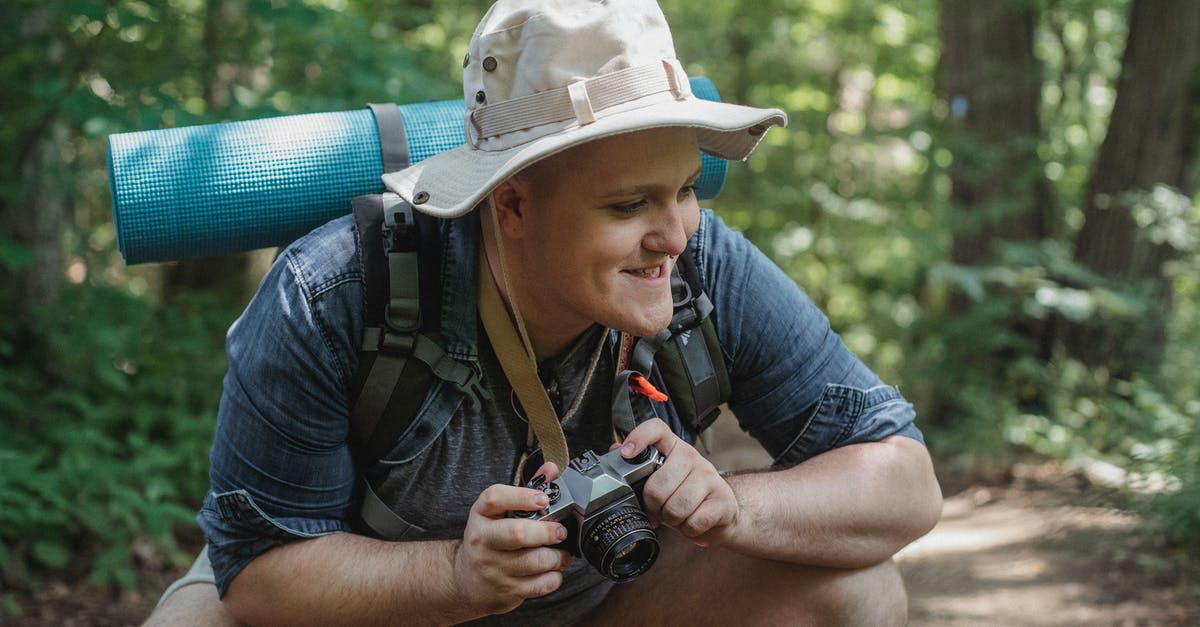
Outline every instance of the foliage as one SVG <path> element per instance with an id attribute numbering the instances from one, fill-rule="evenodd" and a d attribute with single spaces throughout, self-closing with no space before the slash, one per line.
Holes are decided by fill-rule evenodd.
<path id="1" fill-rule="evenodd" d="M 36 312 L 23 322 L 7 316 L 0 323 L 0 423 L 0 566 L 13 584 L 17 574 L 45 569 L 74 570 L 89 564 L 92 582 L 135 585 L 131 546 L 136 541 L 150 542 L 178 561 L 175 534 L 181 525 L 193 525 L 194 513 L 207 487 L 207 452 L 213 430 L 215 406 L 225 362 L 218 347 L 232 316 L 231 310 L 203 293 L 191 296 L 166 309 L 111 287 L 92 285 L 68 289 L 55 312 Z M 15 344 L 25 332 L 42 339 L 36 354 L 17 354 Z M 9 292 L 0 296 L 0 305 L 9 312 L 15 308 Z"/>

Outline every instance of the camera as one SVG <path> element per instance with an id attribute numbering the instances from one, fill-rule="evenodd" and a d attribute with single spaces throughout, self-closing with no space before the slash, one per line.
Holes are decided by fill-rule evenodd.
<path id="1" fill-rule="evenodd" d="M 585 557 L 590 564 L 605 576 L 616 582 L 630 581 L 644 573 L 656 561 L 659 551 L 659 542 L 643 509 L 642 492 L 646 479 L 662 465 L 666 457 L 650 446 L 633 459 L 624 459 L 617 448 L 598 457 L 592 450 L 573 458 L 557 480 L 548 482 L 542 474 L 533 478 L 526 486 L 544 492 L 549 498 L 549 505 L 541 511 L 513 511 L 512 516 L 537 520 L 550 520 L 562 523 L 568 531 L 567 539 L 554 547 L 567 550 L 576 557 Z"/>

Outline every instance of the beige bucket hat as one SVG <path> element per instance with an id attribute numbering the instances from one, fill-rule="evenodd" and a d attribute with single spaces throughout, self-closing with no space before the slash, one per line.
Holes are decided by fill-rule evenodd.
<path id="1" fill-rule="evenodd" d="M 675 56 L 672 38 L 660 7 L 652 0 L 500 0 L 487 12 L 474 33 L 465 62 L 463 84 L 467 108 L 464 145 L 424 160 L 406 169 L 382 176 L 386 186 L 424 213 L 449 218 L 467 214 L 501 182 L 532 163 L 573 146 L 596 139 L 649 128 L 681 126 L 695 128 L 700 148 L 711 155 L 732 160 L 746 159 L 771 125 L 786 125 L 786 115 L 778 109 L 761 109 L 700 99 L 691 93 L 689 80 Z"/>

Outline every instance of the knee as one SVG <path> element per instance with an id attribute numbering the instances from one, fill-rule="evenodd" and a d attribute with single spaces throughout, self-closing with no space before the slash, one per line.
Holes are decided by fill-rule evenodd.
<path id="1" fill-rule="evenodd" d="M 898 569 L 891 560 L 878 565 L 860 570 L 843 571 L 828 578 L 814 590 L 816 615 L 815 625 L 877 626 L 902 625 L 907 624 L 908 604 L 907 593 Z"/>
<path id="2" fill-rule="evenodd" d="M 609 624 L 617 620 L 629 624 L 628 607 L 638 607 L 642 624 L 739 624 L 827 626 L 836 625 L 871 626 L 904 625 L 907 621 L 907 596 L 898 568 L 890 560 L 879 565 L 857 570 L 813 567 L 750 557 L 717 548 L 699 549 L 689 544 L 667 541 L 661 562 L 635 583 L 616 587 L 590 624 Z"/>

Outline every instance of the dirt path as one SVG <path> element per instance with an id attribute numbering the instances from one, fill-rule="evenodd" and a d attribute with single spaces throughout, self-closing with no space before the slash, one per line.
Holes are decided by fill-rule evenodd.
<path id="1" fill-rule="evenodd" d="M 1196 625 L 1200 620 L 1195 593 L 1167 571 L 1171 568 L 1163 561 L 1156 564 L 1154 538 L 1146 536 L 1141 517 L 1103 504 L 1083 505 L 1072 503 L 1054 488 L 1025 486 L 1021 488 L 974 488 L 946 500 L 942 520 L 933 532 L 907 548 L 898 556 L 910 593 L 910 617 L 913 624 L 935 626 L 982 625 L 1034 626 L 1062 625 Z"/>
<path id="2" fill-rule="evenodd" d="M 1038 626 L 1122 625 L 1200 625 L 1200 582 L 1184 583 L 1156 554 L 1160 552 L 1139 515 L 1114 507 L 1107 491 L 1088 487 L 1076 474 L 1053 466 L 1017 466 L 1001 486 L 947 486 L 942 520 L 932 532 L 897 555 L 910 595 L 910 621 L 913 626 L 948 627 L 991 625 L 1011 627 Z M 712 460 L 720 467 L 732 469 L 761 467 L 770 460 L 732 422 L 722 418 L 714 428 Z"/>
<path id="3" fill-rule="evenodd" d="M 1157 557 L 1162 552 L 1138 515 L 1113 506 L 1110 492 L 1088 487 L 1077 475 L 1052 466 L 1016 467 L 1010 476 L 986 486 L 961 480 L 949 487 L 941 521 L 931 533 L 903 550 L 897 558 L 909 588 L 911 625 L 935 627 L 993 625 L 1006 627 L 1104 625 L 1173 626 L 1200 625 L 1200 581 L 1185 582 Z M 161 585 L 144 593 L 125 591 L 114 596 L 82 585 L 49 584 L 32 597 L 21 598 L 22 617 L 0 615 L 1 625 L 105 626 L 136 625 L 150 613 Z M 759 447 L 739 430 L 732 418 L 721 418 L 710 436 L 713 463 L 724 469 L 763 468 L 771 462 Z M 145 573 L 165 586 L 177 572 Z"/>

